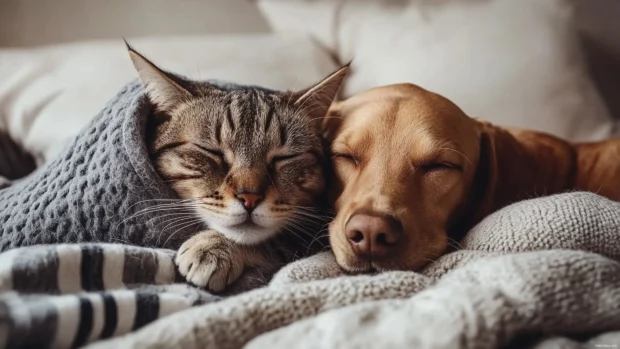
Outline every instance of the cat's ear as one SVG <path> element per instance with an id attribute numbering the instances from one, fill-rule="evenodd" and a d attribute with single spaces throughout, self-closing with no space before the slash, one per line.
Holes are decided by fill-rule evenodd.
<path id="1" fill-rule="evenodd" d="M 183 87 L 170 75 L 159 68 L 134 49 L 125 41 L 129 55 L 137 72 L 144 86 L 150 100 L 156 108 L 157 111 L 167 113 L 180 104 L 190 99 L 193 94 Z"/>
<path id="2" fill-rule="evenodd" d="M 346 76 L 350 69 L 350 62 L 337 70 L 315 85 L 307 89 L 293 93 L 291 97 L 294 102 L 294 106 L 304 113 L 313 120 L 319 121 L 316 125 L 320 128 L 320 119 L 326 116 L 331 105 L 338 93 Z"/>

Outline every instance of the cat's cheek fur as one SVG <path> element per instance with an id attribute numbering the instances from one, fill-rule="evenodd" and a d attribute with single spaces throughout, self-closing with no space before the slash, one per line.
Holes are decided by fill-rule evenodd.
<path id="1" fill-rule="evenodd" d="M 276 235 L 283 227 L 285 222 L 288 215 L 284 212 L 272 212 L 273 208 L 269 204 L 265 203 L 258 206 L 252 213 L 252 218 L 255 223 L 267 229 L 272 229 Z"/>
<path id="2" fill-rule="evenodd" d="M 296 183 L 303 191 L 307 192 L 316 193 L 323 192 L 325 188 L 325 182 L 323 174 L 320 168 L 315 167 L 313 168 L 308 168 L 302 169 L 301 173 L 297 177 Z"/>
<path id="3" fill-rule="evenodd" d="M 318 196 L 324 191 L 326 186 L 322 169 L 317 166 L 308 166 L 304 167 L 292 167 L 283 169 L 277 181 L 278 186 L 284 192 L 288 193 L 288 202 L 292 204 L 305 206 L 315 204 Z"/>

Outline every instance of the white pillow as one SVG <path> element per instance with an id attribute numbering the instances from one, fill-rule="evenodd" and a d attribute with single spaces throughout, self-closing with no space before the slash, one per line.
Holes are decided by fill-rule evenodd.
<path id="1" fill-rule="evenodd" d="M 116 40 L 52 46 L 33 49 L 0 49 L 0 127 L 8 130 L 11 136 L 36 157 L 38 164 L 42 164 L 60 152 L 68 140 L 72 139 L 122 86 L 137 77 L 122 40 Z M 313 84 L 337 68 L 330 56 L 305 35 L 260 35 L 226 36 L 177 37 L 128 40 L 135 48 L 163 68 L 196 79 L 220 79 L 243 84 L 255 84 L 276 89 L 298 89 Z"/>
<path id="2" fill-rule="evenodd" d="M 617 134 L 616 127 L 587 70 L 569 7 L 561 0 L 510 0 L 380 1 L 287 2 L 263 0 L 259 6 L 275 30 L 289 31 L 294 30 L 308 33 L 334 52 L 342 63 L 353 58 L 352 73 L 345 86 L 344 95 L 349 96 L 375 86 L 403 82 L 412 82 L 451 99 L 469 115 L 486 119 L 497 124 L 545 131 L 573 141 L 599 140 Z"/>

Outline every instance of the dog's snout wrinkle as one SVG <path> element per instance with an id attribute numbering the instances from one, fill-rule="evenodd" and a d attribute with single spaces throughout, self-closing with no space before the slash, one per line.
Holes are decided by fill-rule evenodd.
<path id="1" fill-rule="evenodd" d="M 401 238 L 403 233 L 401 224 L 395 219 L 386 215 L 375 215 L 367 213 L 357 213 L 350 218 L 345 227 L 345 234 L 356 256 L 366 259 L 373 259 L 385 257 L 395 246 Z"/>

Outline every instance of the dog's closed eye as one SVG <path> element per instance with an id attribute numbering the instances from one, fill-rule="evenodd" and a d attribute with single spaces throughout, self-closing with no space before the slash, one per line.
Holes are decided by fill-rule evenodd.
<path id="1" fill-rule="evenodd" d="M 356 165 L 354 166 L 359 166 L 360 162 L 358 158 L 350 154 L 344 153 L 335 153 L 332 155 L 332 159 L 337 160 L 341 160 Z"/>
<path id="2" fill-rule="evenodd" d="M 414 165 L 413 167 L 421 170 L 424 172 L 447 171 L 454 170 L 458 171 L 462 171 L 462 167 L 460 165 L 448 162 L 433 162 L 429 163 L 426 163 L 418 165 Z"/>

